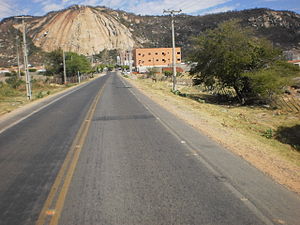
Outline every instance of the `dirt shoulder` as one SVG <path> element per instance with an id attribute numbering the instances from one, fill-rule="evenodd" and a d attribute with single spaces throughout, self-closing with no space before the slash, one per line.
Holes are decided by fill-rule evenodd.
<path id="1" fill-rule="evenodd" d="M 194 100 L 177 96 L 170 92 L 170 87 L 164 82 L 159 82 L 155 83 L 146 79 L 145 80 L 127 79 L 131 84 L 137 88 L 143 93 L 161 106 L 200 131 L 229 150 L 243 158 L 279 183 L 285 186 L 296 193 L 300 194 L 300 153 L 294 149 L 289 145 L 281 143 L 273 138 L 269 139 L 262 134 L 262 131 L 276 129 L 282 125 L 286 126 L 293 125 L 300 121 L 299 115 L 284 114 L 261 108 L 230 107 L 198 102 Z"/>

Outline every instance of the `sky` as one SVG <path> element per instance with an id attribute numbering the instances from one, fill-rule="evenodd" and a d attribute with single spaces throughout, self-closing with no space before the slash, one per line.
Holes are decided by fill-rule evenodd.
<path id="1" fill-rule="evenodd" d="M 162 15 L 164 10 L 177 10 L 181 9 L 183 13 L 194 15 L 202 15 L 214 13 L 253 8 L 269 8 L 277 10 L 288 10 L 300 13 L 300 5 L 299 0 L 126 0 L 52 0 L 0 0 L 0 20 L 6 17 L 21 15 L 43 16 L 50 11 L 60 10 L 75 4 L 95 6 L 105 6 L 114 9 L 124 10 L 125 11 L 143 15 Z"/>

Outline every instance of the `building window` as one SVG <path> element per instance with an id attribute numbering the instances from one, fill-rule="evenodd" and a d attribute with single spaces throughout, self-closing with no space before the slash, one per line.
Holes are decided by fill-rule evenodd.
<path id="1" fill-rule="evenodd" d="M 142 53 L 138 53 L 139 57 L 141 54 Z"/>
<path id="2" fill-rule="evenodd" d="M 157 63 L 159 60 L 160 59 L 156 59 Z"/>
<path id="3" fill-rule="evenodd" d="M 149 51 L 148 55 L 152 55 L 151 54 Z"/>
<path id="4" fill-rule="evenodd" d="M 156 51 L 155 55 L 159 55 L 158 54 Z"/>
<path id="5" fill-rule="evenodd" d="M 148 60 L 148 62 L 151 62 L 151 60 Z"/>
<path id="6" fill-rule="evenodd" d="M 177 52 L 178 55 L 180 55 L 180 52 Z"/>

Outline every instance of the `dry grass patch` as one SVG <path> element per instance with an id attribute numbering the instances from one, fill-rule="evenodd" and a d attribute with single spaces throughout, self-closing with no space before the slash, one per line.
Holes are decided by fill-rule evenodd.
<path id="1" fill-rule="evenodd" d="M 2 84 L 0 92 L 0 116 L 10 112 L 27 104 L 35 100 L 40 99 L 47 96 L 61 91 L 73 85 L 68 85 L 48 84 L 41 80 L 37 80 L 33 82 L 32 87 L 32 101 L 27 100 L 26 89 L 26 87 L 24 83 L 15 89 L 10 87 L 6 84 Z"/>

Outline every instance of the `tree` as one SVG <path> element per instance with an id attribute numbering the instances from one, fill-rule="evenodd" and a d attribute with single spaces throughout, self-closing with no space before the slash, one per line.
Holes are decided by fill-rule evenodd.
<path id="1" fill-rule="evenodd" d="M 223 87 L 230 87 L 235 89 L 237 95 L 242 103 L 254 97 L 261 97 L 267 95 L 261 95 L 268 89 L 269 92 L 275 92 L 284 86 L 288 79 L 282 79 L 283 71 L 288 74 L 294 74 L 295 70 L 288 66 L 280 59 L 281 51 L 273 47 L 269 41 L 252 36 L 254 32 L 250 29 L 246 29 L 242 28 L 237 20 L 231 20 L 220 24 L 216 29 L 206 31 L 195 40 L 194 52 L 191 58 L 198 63 L 191 71 L 199 80 L 208 86 L 212 86 L 217 84 Z"/>
<path id="2" fill-rule="evenodd" d="M 242 75 L 248 77 L 251 81 L 251 90 L 262 98 L 266 100 L 270 100 L 275 94 L 279 94 L 283 92 L 285 87 L 292 84 L 292 78 L 299 76 L 299 67 L 282 61 L 276 61 L 272 66 L 258 70 L 259 71 L 248 72 Z"/>
<path id="3" fill-rule="evenodd" d="M 78 72 L 79 71 L 81 73 L 87 73 L 91 71 L 91 64 L 89 60 L 84 56 L 82 55 L 78 55 L 77 53 L 71 52 L 67 52 L 66 55 L 66 68 L 67 76 L 75 76 Z"/>
<path id="4" fill-rule="evenodd" d="M 46 74 L 49 75 L 58 75 L 63 76 L 63 54 L 62 49 L 58 49 L 46 54 Z"/>
<path id="5" fill-rule="evenodd" d="M 66 63 L 66 70 L 67 76 L 75 76 L 79 70 L 80 73 L 87 73 L 91 71 L 91 64 L 88 59 L 84 56 L 73 52 L 67 52 L 65 53 Z M 45 73 L 52 75 L 56 75 L 63 76 L 63 53 L 61 49 L 59 49 L 51 52 L 47 54 L 47 63 L 46 68 L 47 72 Z"/>

